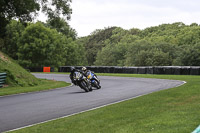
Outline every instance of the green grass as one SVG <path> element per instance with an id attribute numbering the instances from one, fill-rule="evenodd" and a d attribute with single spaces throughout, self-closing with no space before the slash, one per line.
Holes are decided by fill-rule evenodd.
<path id="1" fill-rule="evenodd" d="M 6 84 L 7 85 L 11 87 L 11 86 L 14 87 L 18 86 L 22 87 L 33 86 L 40 84 L 40 80 L 36 78 L 31 74 L 24 69 L 19 65 L 18 64 L 15 60 L 13 60 L 6 55 L 1 52 L 0 53 L 0 72 L 5 72 L 7 73 Z"/>
<path id="2" fill-rule="evenodd" d="M 70 85 L 70 83 L 63 82 L 59 81 L 47 80 L 41 80 L 41 81 L 38 85 L 34 86 L 21 87 L 17 86 L 13 87 L 8 87 L 0 88 L 0 96 L 10 95 L 14 94 L 25 93 L 31 92 L 42 91 L 56 88 L 65 87 Z"/>
<path id="3" fill-rule="evenodd" d="M 50 81 L 38 79 L 34 76 L 21 67 L 16 61 L 10 58 L 6 55 L 4 53 L 0 52 L 0 73 L 2 72 L 6 72 L 7 74 L 6 82 L 3 88 L 0 88 L 0 96 L 15 94 L 31 92 L 38 91 L 46 90 L 56 88 L 58 88 L 70 85 L 69 83 L 62 82 Z"/>
<path id="4" fill-rule="evenodd" d="M 147 132 L 154 133 L 188 133 L 193 131 L 200 123 L 200 103 L 200 76 L 186 76 L 164 75 L 143 75 L 121 74 L 97 74 L 100 75 L 125 76 L 126 77 L 140 77 L 169 79 L 182 80 L 188 82 L 183 85 L 178 87 L 160 91 L 156 92 L 130 100 L 115 104 L 91 111 L 86 112 L 65 118 L 60 119 L 41 124 L 15 131 L 13 132 L 20 133 L 73 133 L 143 133 Z"/>

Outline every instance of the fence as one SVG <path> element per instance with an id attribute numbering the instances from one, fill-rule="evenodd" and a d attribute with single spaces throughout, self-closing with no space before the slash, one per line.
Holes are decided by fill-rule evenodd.
<path id="1" fill-rule="evenodd" d="M 87 66 L 88 69 L 97 73 L 119 73 L 136 74 L 160 74 L 177 75 L 200 75 L 200 66 L 156 66 L 138 67 L 126 67 L 108 66 Z M 72 66 L 61 66 L 58 71 L 61 72 L 70 72 L 70 67 Z M 80 69 L 83 67 L 81 66 L 77 66 L 74 68 Z"/>
<path id="2" fill-rule="evenodd" d="M 0 73 L 0 88 L 3 87 L 4 84 L 6 79 L 7 74 L 5 73 Z"/>
<path id="3" fill-rule="evenodd" d="M 44 67 L 39 67 L 35 68 L 25 68 L 27 71 L 32 72 L 44 72 Z M 54 67 L 50 67 L 50 72 L 54 72 Z"/>

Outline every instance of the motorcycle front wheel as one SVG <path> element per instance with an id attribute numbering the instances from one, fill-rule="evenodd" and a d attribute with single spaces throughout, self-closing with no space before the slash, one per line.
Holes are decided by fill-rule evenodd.
<path id="1" fill-rule="evenodd" d="M 81 88 L 85 90 L 85 92 L 89 92 L 91 90 L 89 90 L 86 82 L 84 81 L 83 81 L 79 84 L 81 84 Z"/>
<path id="2" fill-rule="evenodd" d="M 95 79 L 94 84 L 94 86 L 98 89 L 102 88 L 101 87 L 97 81 Z"/>

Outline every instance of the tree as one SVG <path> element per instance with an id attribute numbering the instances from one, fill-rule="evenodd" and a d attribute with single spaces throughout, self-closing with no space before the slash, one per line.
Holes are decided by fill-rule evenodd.
<path id="1" fill-rule="evenodd" d="M 88 41 L 84 42 L 86 50 L 87 56 L 88 61 L 90 65 L 94 63 L 96 65 L 115 65 L 122 66 L 155 65 L 198 65 L 199 60 L 198 55 L 199 57 L 199 47 L 198 47 L 200 40 L 200 27 L 198 24 L 194 23 L 190 25 L 186 25 L 181 22 L 178 22 L 170 24 L 164 24 L 157 26 L 151 27 L 141 30 L 133 28 L 127 31 L 117 26 L 110 34 L 106 39 L 102 38 L 104 37 L 101 33 L 105 34 L 105 30 L 97 30 L 91 35 L 86 37 Z M 98 53 L 97 55 L 94 53 Z M 102 36 L 95 36 L 100 35 Z"/>
<path id="2" fill-rule="evenodd" d="M 47 15 L 49 19 L 53 19 L 56 18 L 61 17 L 61 13 L 62 15 L 62 17 L 67 18 L 65 19 L 70 20 L 72 12 L 72 10 L 70 6 L 70 2 L 71 4 L 72 0 L 39 0 L 37 1 L 41 1 L 42 9 L 43 12 Z"/>
<path id="3" fill-rule="evenodd" d="M 181 50 L 180 47 L 179 48 L 177 44 L 173 44 L 164 42 L 162 43 L 157 43 L 155 44 L 156 48 L 161 50 L 162 52 L 167 53 L 168 53 L 171 59 L 174 60 L 177 58 L 180 53 Z M 172 62 L 167 65 L 173 65 L 173 60 Z"/>
<path id="4" fill-rule="evenodd" d="M 60 17 L 61 15 L 67 19 L 68 20 L 70 20 L 70 18 L 72 11 L 70 7 L 70 4 L 71 0 L 50 0 L 52 1 L 44 0 L 0 0 L 0 25 L 1 23 L 0 29 L 1 33 L 0 34 L 0 38 L 3 38 L 5 35 L 5 28 L 11 19 L 18 19 L 23 22 L 30 21 L 32 21 L 37 14 L 37 13 L 41 8 L 42 5 L 42 10 L 48 17 L 48 18 L 52 19 L 56 17 Z"/>
<path id="5" fill-rule="evenodd" d="M 189 45 L 193 44 L 193 45 L 199 42 L 200 42 L 200 27 L 198 26 L 194 26 L 190 27 L 186 27 L 182 29 L 179 33 L 177 37 L 178 39 L 178 45 Z"/>
<path id="6" fill-rule="evenodd" d="M 137 56 L 140 52 L 140 51 L 144 50 L 142 51 L 146 51 L 152 48 L 150 47 L 153 47 L 153 43 L 152 45 L 149 41 L 141 40 L 136 40 L 135 42 L 129 43 L 125 57 L 125 65 L 128 66 L 135 66 L 137 65 L 136 60 Z"/>
<path id="7" fill-rule="evenodd" d="M 116 62 L 115 60 L 114 53 L 113 55 L 114 50 L 112 46 L 113 45 L 107 45 L 107 46 L 102 48 L 102 50 L 98 52 L 97 57 L 95 63 L 95 65 L 100 66 L 113 66 L 118 65 L 114 62 Z"/>
<path id="8" fill-rule="evenodd" d="M 107 40 L 105 39 L 109 39 L 112 35 L 112 32 L 118 27 L 109 27 L 102 30 L 96 30 L 89 36 L 88 36 L 87 40 L 84 44 L 84 45 L 86 52 L 86 56 L 88 61 L 88 65 L 94 65 L 94 63 L 96 59 L 97 54 L 104 46 L 105 48 L 106 43 L 103 43 Z"/>
<path id="9" fill-rule="evenodd" d="M 181 48 L 183 48 L 182 52 L 183 51 L 180 56 L 181 63 L 183 63 L 180 65 L 189 66 L 200 66 L 200 43 L 198 43 L 194 45 L 187 45 Z"/>
<path id="10" fill-rule="evenodd" d="M 68 45 L 65 48 L 65 54 L 64 59 L 65 57 L 65 65 L 70 66 L 78 66 L 87 65 L 87 63 L 85 54 L 85 50 L 83 46 L 83 44 L 78 43 L 80 42 L 74 41 L 70 38 L 71 39 L 66 40 Z"/>
<path id="11" fill-rule="evenodd" d="M 77 35 L 76 31 L 70 27 L 66 21 L 62 18 L 58 17 L 53 18 L 49 19 L 47 21 L 47 26 L 51 28 L 55 29 L 59 32 L 63 34 L 68 38 L 72 38 L 74 40 L 76 39 Z"/>
<path id="12" fill-rule="evenodd" d="M 176 47 L 174 47 L 174 45 L 166 43 L 159 43 L 157 44 L 150 42 L 142 40 L 136 41 L 128 46 L 127 54 L 125 56 L 125 65 L 128 66 L 162 66 L 166 65 L 168 66 L 172 65 L 173 61 L 173 59 L 176 59 Z"/>
<path id="13" fill-rule="evenodd" d="M 171 57 L 170 59 L 169 53 L 165 53 L 158 49 L 150 49 L 152 50 L 145 51 L 143 50 L 138 53 L 135 57 L 135 66 L 169 66 L 171 62 Z"/>
<path id="14" fill-rule="evenodd" d="M 124 60 L 127 49 L 127 45 L 129 41 L 134 41 L 136 39 L 134 35 L 129 35 L 127 30 L 123 30 L 122 28 L 117 28 L 112 31 L 112 36 L 108 39 L 104 41 L 104 43 L 105 47 L 98 53 L 96 58 L 95 65 L 100 65 L 119 66 L 123 66 L 124 64 Z"/>
<path id="15" fill-rule="evenodd" d="M 6 27 L 6 34 L 5 39 L 4 46 L 2 46 L 2 51 L 11 57 L 16 60 L 18 59 L 17 55 L 18 47 L 17 43 L 19 42 L 19 39 L 21 35 L 25 28 L 23 24 L 18 21 L 14 20 L 12 20 Z"/>
<path id="16" fill-rule="evenodd" d="M 23 21 L 32 21 L 34 15 L 30 13 L 32 13 L 36 14 L 36 11 L 39 11 L 40 7 L 40 4 L 38 2 L 31 0 L 0 0 L 0 22 L 1 24 L 0 28 L 1 34 L 0 32 L 0 37 L 4 37 L 5 35 L 5 28 L 7 24 L 8 24 L 11 19 L 13 19 L 17 18 Z"/>
<path id="17" fill-rule="evenodd" d="M 192 23 L 191 25 L 190 23 L 190 27 L 196 26 L 200 26 L 196 23 Z"/>
<path id="18" fill-rule="evenodd" d="M 60 34 L 55 30 L 47 28 L 42 24 L 38 22 L 35 24 L 30 24 L 23 32 L 18 45 L 19 47 L 18 54 L 19 60 L 18 60 L 21 65 L 25 67 L 35 67 L 50 66 L 54 66 L 56 67 L 60 65 L 63 65 L 65 61 L 64 55 L 66 54 L 65 47 L 67 47 L 68 43 L 67 38 L 61 34 Z"/>

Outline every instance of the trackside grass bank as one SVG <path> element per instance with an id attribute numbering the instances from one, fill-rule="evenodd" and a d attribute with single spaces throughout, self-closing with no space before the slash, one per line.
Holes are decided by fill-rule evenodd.
<path id="1" fill-rule="evenodd" d="M 0 88 L 0 96 L 11 95 L 15 94 L 24 93 L 32 92 L 41 91 L 57 88 L 68 86 L 71 84 L 69 83 L 59 81 L 47 80 L 41 80 L 39 84 L 35 86 L 30 86 L 22 87 L 18 86 L 10 87 Z"/>
<path id="2" fill-rule="evenodd" d="M 94 110 L 82 113 L 68 117 L 56 120 L 26 128 L 14 131 L 12 132 L 19 133 L 72 133 L 143 133 L 147 132 L 154 133 L 189 133 L 193 131 L 200 123 L 200 103 L 200 76 L 193 76 L 159 75 L 143 75 L 121 74 L 102 74 L 100 75 L 109 76 L 139 77 L 146 78 L 157 78 L 179 80 L 186 81 L 187 83 L 183 85 L 178 87 L 160 91 L 156 92 L 133 99 Z"/>
<path id="3" fill-rule="evenodd" d="M 43 80 L 38 79 L 34 76 L 19 65 L 18 64 L 17 62 L 6 55 L 0 51 L 0 73 L 6 73 L 7 75 L 5 84 L 3 88 L 0 88 L 0 96 L 10 95 L 15 94 L 31 92 L 37 91 L 41 91 L 50 89 L 63 87 L 69 85 L 71 85 L 64 82 L 59 82 Z"/>

